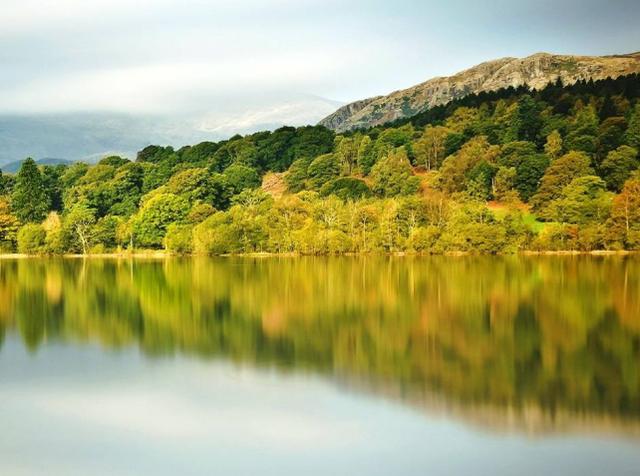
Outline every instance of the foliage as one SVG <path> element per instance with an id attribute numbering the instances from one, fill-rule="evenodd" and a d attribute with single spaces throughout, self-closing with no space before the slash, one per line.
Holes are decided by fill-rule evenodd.
<path id="1" fill-rule="evenodd" d="M 159 194 L 149 199 L 142 207 L 133 220 L 133 238 L 136 246 L 156 248 L 162 246 L 167 227 L 171 224 L 181 222 L 185 218 L 188 207 L 188 201 L 183 197 L 173 194 L 166 193 L 164 194 Z"/>
<path id="2" fill-rule="evenodd" d="M 14 250 L 16 244 L 17 234 L 19 227 L 19 221 L 11 212 L 8 200 L 0 198 L 0 252 L 9 252 Z"/>
<path id="3" fill-rule="evenodd" d="M 310 254 L 362 253 L 371 251 L 438 253 L 456 251 L 507 253 L 525 249 L 636 249 L 640 247 L 637 189 L 640 137 L 640 75 L 597 81 L 580 81 L 567 87 L 559 81 L 537 90 L 519 87 L 466 96 L 388 125 L 336 135 L 322 126 L 288 127 L 183 147 L 151 145 L 138 152 L 135 163 L 119 156 L 107 156 L 94 165 L 80 164 L 38 167 L 28 158 L 17 175 L 0 174 L 0 245 L 3 250 L 15 250 L 21 225 L 44 223 L 44 244 L 35 239 L 30 249 L 52 253 L 112 251 L 121 247 L 165 248 L 176 253 L 245 253 L 261 251 Z M 285 182 L 286 189 L 265 184 L 266 194 L 260 187 L 267 172 Z M 39 234 L 30 226 L 29 237 Z"/>
<path id="4" fill-rule="evenodd" d="M 534 210 L 543 218 L 550 218 L 550 212 L 547 208 L 552 201 L 560 196 L 564 187 L 570 184 L 573 179 L 584 176 L 593 174 L 590 164 L 592 160 L 583 152 L 577 152 L 573 151 L 566 154 L 552 163 L 547 169 L 542 179 L 537 192 L 532 198 L 531 202 Z"/>
<path id="5" fill-rule="evenodd" d="M 351 177 L 341 177 L 325 183 L 320 190 L 320 196 L 335 195 L 344 200 L 355 200 L 370 197 L 372 194 L 371 190 L 364 180 Z"/>
<path id="6" fill-rule="evenodd" d="M 34 160 L 29 158 L 24 161 L 16 178 L 12 194 L 12 210 L 21 222 L 38 222 L 44 219 L 49 209 L 50 203 L 42 176 Z"/>
<path id="7" fill-rule="evenodd" d="M 400 195 L 409 195 L 417 192 L 419 188 L 420 182 L 419 178 L 414 176 L 404 147 L 391 152 L 388 156 L 376 163 L 371 172 L 371 189 L 376 196 L 385 197 L 392 197 Z"/>
<path id="8" fill-rule="evenodd" d="M 45 252 L 45 240 L 46 234 L 42 225 L 33 223 L 29 223 L 20 228 L 17 235 L 17 245 L 19 253 L 28 254 L 39 254 Z"/>
<path id="9" fill-rule="evenodd" d="M 626 180 L 630 177 L 632 172 L 638 169 L 640 162 L 638 159 L 638 151 L 632 147 L 622 145 L 615 150 L 608 153 L 606 158 L 602 163 L 600 168 L 603 177 L 606 182 L 608 188 L 613 191 L 619 192 L 622 188 Z"/>

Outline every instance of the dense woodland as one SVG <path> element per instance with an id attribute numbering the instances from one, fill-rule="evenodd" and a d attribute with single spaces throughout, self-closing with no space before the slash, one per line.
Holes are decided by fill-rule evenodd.
<path id="1" fill-rule="evenodd" d="M 94 165 L 80 164 L 38 167 L 33 160 L 26 160 L 17 175 L 0 174 L 0 245 L 3 251 L 35 254 L 86 253 L 162 249 L 177 253 L 221 254 L 263 252 L 313 254 L 361 253 L 375 251 L 433 253 L 456 252 L 511 253 L 523 250 L 640 250 L 640 76 L 632 75 L 612 80 L 580 82 L 566 87 L 557 82 L 539 91 L 521 87 L 469 96 L 391 125 L 339 135 L 321 126 L 289 127 L 180 148 L 149 146 L 139 152 L 135 161 L 111 156 Z"/>

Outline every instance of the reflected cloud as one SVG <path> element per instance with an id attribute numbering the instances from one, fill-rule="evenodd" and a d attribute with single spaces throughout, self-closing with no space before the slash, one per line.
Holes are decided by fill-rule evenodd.
<path id="1" fill-rule="evenodd" d="M 636 258 L 560 257 L 360 258 L 234 259 L 172 259 L 164 261 L 88 260 L 29 260 L 0 262 L 0 293 L 4 305 L 0 312 L 0 325 L 4 334 L 19 334 L 26 349 L 37 354 L 44 342 L 59 342 L 68 347 L 80 342 L 98 343 L 106 349 L 139 348 L 149 362 L 177 354 L 200 359 L 233 362 L 247 368 L 275 368 L 282 372 L 320 376 L 347 388 L 390 397 L 417 409 L 449 414 L 487 429 L 508 429 L 533 434 L 552 431 L 639 434 L 640 423 L 640 261 Z M 85 412 L 121 425 L 135 421 L 143 433 L 191 435 L 202 431 L 196 414 L 181 415 L 174 429 L 170 418 L 159 424 L 144 419 L 146 405 L 154 406 L 152 413 L 176 415 L 184 403 L 168 393 L 146 404 L 147 390 L 131 391 L 117 398 L 111 394 L 106 402 L 93 393 Z M 230 415 L 242 421 L 246 430 L 260 440 L 273 431 L 277 421 L 285 421 L 292 434 L 272 434 L 274 440 L 310 442 L 327 434 L 321 422 L 307 421 L 308 410 L 291 420 L 271 410 L 254 416 L 255 426 L 227 403 L 224 414 L 207 413 L 207 419 L 226 426 Z M 70 392 L 54 400 L 65 411 L 84 407 Z M 136 408 L 120 421 L 115 417 L 124 408 Z M 213 387 L 208 394 L 227 393 Z"/>

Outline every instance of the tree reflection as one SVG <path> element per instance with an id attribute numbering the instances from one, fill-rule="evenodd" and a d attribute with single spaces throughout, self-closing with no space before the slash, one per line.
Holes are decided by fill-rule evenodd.
<path id="1" fill-rule="evenodd" d="M 18 332 L 27 348 L 35 352 L 44 341 L 93 341 L 111 349 L 136 344 L 149 356 L 182 353 L 205 357 L 216 356 L 244 363 L 326 373 L 413 401 L 440 398 L 468 412 L 484 406 L 499 414 L 526 416 L 538 411 L 547 423 L 564 414 L 611 419 L 637 424 L 640 420 L 640 259 L 629 257 L 538 257 L 390 258 L 356 257 L 352 258 L 176 259 L 163 261 L 67 260 L 63 259 L 0 261 L 0 344 L 5 333 Z"/>

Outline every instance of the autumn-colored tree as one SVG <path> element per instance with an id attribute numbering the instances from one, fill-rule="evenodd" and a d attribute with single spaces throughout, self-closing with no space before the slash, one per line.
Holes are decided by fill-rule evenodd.
<path id="1" fill-rule="evenodd" d="M 544 150 L 550 160 L 554 160 L 561 156 L 563 148 L 563 144 L 562 137 L 558 131 L 554 129 L 547 137 L 545 145 Z"/>
<path id="2" fill-rule="evenodd" d="M 460 192 L 465 189 L 467 173 L 480 163 L 483 162 L 490 164 L 495 163 L 500 152 L 500 148 L 489 143 L 486 137 L 480 136 L 474 138 L 469 141 L 455 154 L 445 159 L 440 174 L 440 186 L 444 191 L 449 193 Z"/>
<path id="3" fill-rule="evenodd" d="M 0 197 L 0 251 L 12 251 L 15 246 L 19 225 L 19 221 L 11 212 L 8 200 Z"/>
<path id="4" fill-rule="evenodd" d="M 640 178 L 637 174 L 626 182 L 621 192 L 613 200 L 610 223 L 610 236 L 624 245 L 632 249 L 636 249 L 640 248 Z"/>

